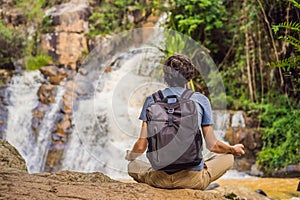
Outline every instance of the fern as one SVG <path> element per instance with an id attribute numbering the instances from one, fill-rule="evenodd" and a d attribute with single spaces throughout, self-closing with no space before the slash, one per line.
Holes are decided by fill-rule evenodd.
<path id="1" fill-rule="evenodd" d="M 285 36 L 280 36 L 279 39 L 283 39 L 284 40 L 290 44 L 295 47 L 296 51 L 299 51 L 300 53 L 300 40 L 290 35 L 286 35 L 288 36 L 283 37 Z"/>
<path id="2" fill-rule="evenodd" d="M 296 2 L 298 1 L 292 0 L 287 0 L 292 3 L 293 3 L 294 6 L 300 9 L 300 3 Z"/>
<path id="3" fill-rule="evenodd" d="M 273 67 L 280 67 L 284 69 L 287 68 L 297 68 L 300 61 L 300 56 L 295 56 L 291 57 L 284 59 L 281 60 L 276 62 L 267 63 L 268 66 Z"/>
<path id="4" fill-rule="evenodd" d="M 275 34 L 277 34 L 280 29 L 283 28 L 288 29 L 292 31 L 294 31 L 300 33 L 300 24 L 299 22 L 295 22 L 291 21 L 292 22 L 284 22 L 277 25 L 273 25 L 272 28 Z"/>

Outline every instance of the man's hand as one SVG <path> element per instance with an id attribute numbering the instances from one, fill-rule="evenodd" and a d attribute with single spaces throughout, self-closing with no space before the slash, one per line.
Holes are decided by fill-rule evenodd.
<path id="1" fill-rule="evenodd" d="M 244 154 L 245 154 L 244 147 L 244 145 L 242 144 L 237 144 L 233 146 L 232 145 L 231 152 L 234 156 L 240 156 Z"/>
<path id="2" fill-rule="evenodd" d="M 132 159 L 132 155 L 130 150 L 126 150 L 126 153 L 125 160 L 132 161 L 135 159 L 133 157 Z"/>

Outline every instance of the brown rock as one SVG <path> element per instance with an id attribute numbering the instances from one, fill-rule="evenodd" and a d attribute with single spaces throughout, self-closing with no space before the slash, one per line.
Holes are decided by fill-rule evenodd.
<path id="1" fill-rule="evenodd" d="M 156 200 L 169 199 L 190 200 L 194 199 L 211 200 L 218 200 L 227 199 L 224 197 L 235 196 L 235 199 L 266 200 L 267 198 L 254 192 L 251 189 L 239 186 L 231 186 L 225 185 L 213 190 L 205 191 L 186 189 L 178 189 L 170 190 L 154 188 L 145 184 L 137 183 L 124 183 L 115 181 L 100 173 L 83 173 L 66 171 L 53 173 L 29 174 L 6 169 L 0 169 L 1 176 L 0 177 L 0 197 L 7 199 L 44 199 L 45 197 L 48 199 L 122 199 L 126 200 L 137 199 L 151 199 Z"/>
<path id="2" fill-rule="evenodd" d="M 54 32 L 41 35 L 41 48 L 46 51 L 51 55 L 54 60 L 59 63 L 66 67 L 70 66 L 72 69 L 76 69 L 76 63 L 80 58 L 83 52 L 88 52 L 87 41 L 85 34 L 88 30 L 88 18 L 91 14 L 89 6 L 85 1 L 76 2 L 71 0 L 71 2 L 58 5 L 46 11 L 46 16 L 50 16 L 52 20 L 52 25 L 54 28 Z"/>
<path id="3" fill-rule="evenodd" d="M 57 5 L 53 7 L 46 11 L 46 16 L 50 16 L 53 22 L 52 26 L 55 26 L 55 32 L 67 32 L 84 33 L 88 31 L 88 18 L 91 14 L 90 8 L 88 4 L 85 2 L 77 2 L 73 1 L 59 5 Z"/>
<path id="4" fill-rule="evenodd" d="M 10 24 L 14 26 L 18 26 L 26 23 L 26 19 L 25 15 L 23 11 L 19 9 L 12 8 L 9 6 L 4 6 L 4 9 L 2 11 L 2 19 L 4 24 Z"/>
<path id="5" fill-rule="evenodd" d="M 43 83 L 40 87 L 38 91 L 38 93 L 39 101 L 45 104 L 53 103 L 55 98 L 56 92 L 56 86 L 54 85 Z"/>
<path id="6" fill-rule="evenodd" d="M 250 171 L 252 166 L 255 162 L 255 159 L 245 158 L 247 157 L 244 157 L 240 158 L 236 158 L 234 164 L 234 168 L 238 170 L 239 171 Z"/>
<path id="7" fill-rule="evenodd" d="M 241 186 L 237 186 L 225 185 L 216 189 L 215 190 L 221 193 L 227 199 L 239 199 L 256 200 L 269 200 L 269 198 L 254 192 L 250 189 L 246 187 Z"/>
<path id="8" fill-rule="evenodd" d="M 21 156 L 15 147 L 14 147 L 6 141 L 2 140 L 0 140 L 0 168 L 13 168 L 22 171 L 27 172 L 26 162 L 25 161 Z"/>

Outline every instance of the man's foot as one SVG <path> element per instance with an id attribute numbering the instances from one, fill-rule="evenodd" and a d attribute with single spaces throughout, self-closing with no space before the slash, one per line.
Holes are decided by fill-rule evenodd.
<path id="1" fill-rule="evenodd" d="M 205 190 L 212 190 L 220 186 L 218 183 L 214 183 L 209 185 L 208 186 Z"/>

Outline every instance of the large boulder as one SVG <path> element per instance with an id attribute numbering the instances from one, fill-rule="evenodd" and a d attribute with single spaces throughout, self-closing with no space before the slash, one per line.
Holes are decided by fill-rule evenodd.
<path id="1" fill-rule="evenodd" d="M 27 172 L 26 162 L 25 161 L 21 156 L 15 147 L 14 147 L 6 141 L 4 140 L 0 140 L 0 168 L 13 168 L 22 171 Z"/>
<path id="2" fill-rule="evenodd" d="M 76 68 L 76 64 L 80 59 L 82 57 L 82 53 L 88 51 L 87 38 L 85 37 L 85 33 L 88 32 L 88 19 L 91 14 L 90 6 L 84 1 L 78 1 L 73 0 L 73 1 L 55 6 L 46 11 L 45 17 L 51 22 L 49 26 L 53 28 L 49 28 L 43 27 L 49 32 L 42 34 L 41 39 L 41 48 L 46 51 L 58 63 L 67 67 L 74 69 Z"/>
<path id="3" fill-rule="evenodd" d="M 217 189 L 205 191 L 186 189 L 180 189 L 168 190 L 155 188 L 145 184 L 139 183 L 126 183 L 115 181 L 99 172 L 95 173 L 84 173 L 65 171 L 53 173 L 31 174 L 22 173 L 0 168 L 0 172 L 3 176 L 0 176 L 0 198 L 9 199 L 93 199 L 122 199 L 126 200 L 137 199 L 151 199 L 155 200 L 168 199 L 176 199 L 189 200 L 193 199 L 212 200 L 220 200 L 229 198 L 233 199 L 266 200 L 267 198 L 246 188 L 238 186 L 222 186 Z"/>

